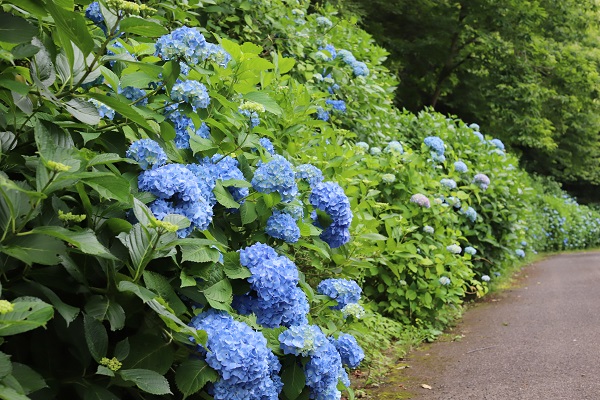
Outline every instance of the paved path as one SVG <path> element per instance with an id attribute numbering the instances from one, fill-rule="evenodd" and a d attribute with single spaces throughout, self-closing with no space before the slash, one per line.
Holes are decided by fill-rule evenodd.
<path id="1" fill-rule="evenodd" d="M 398 399 L 465 400 L 600 400 L 600 252 L 555 256 L 525 268 L 516 288 L 504 291 L 466 312 L 462 321 L 450 335 L 465 335 L 456 341 L 434 343 L 410 355 L 406 362 L 412 367 L 402 371 L 406 379 L 396 377 L 395 382 L 405 382 L 406 391 L 399 386 Z M 422 388 L 421 384 L 431 385 L 431 390 Z"/>

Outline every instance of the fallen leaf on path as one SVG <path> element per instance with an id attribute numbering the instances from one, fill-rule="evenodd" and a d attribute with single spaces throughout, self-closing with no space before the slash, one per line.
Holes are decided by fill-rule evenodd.
<path id="1" fill-rule="evenodd" d="M 421 386 L 422 388 L 431 390 L 432 388 L 431 386 L 426 384 L 422 384 Z"/>

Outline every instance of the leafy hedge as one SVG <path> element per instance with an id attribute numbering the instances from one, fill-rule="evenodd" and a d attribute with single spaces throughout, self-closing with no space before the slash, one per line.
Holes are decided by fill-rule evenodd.
<path id="1" fill-rule="evenodd" d="M 561 199 L 559 204 L 540 191 L 499 143 L 477 133 L 477 127 L 428 111 L 416 115 L 400 112 L 391 105 L 395 80 L 381 64 L 387 54 L 350 20 L 336 18 L 334 8 L 309 11 L 309 2 L 259 1 L 215 1 L 191 5 L 148 2 L 144 5 L 118 0 L 94 3 L 7 1 L 0 16 L 8 40 L 1 43 L 0 110 L 0 205 L 2 289 L 0 304 L 0 398 L 183 398 L 195 395 L 214 399 L 285 398 L 339 398 L 343 389 L 352 397 L 346 368 L 356 368 L 364 356 L 356 338 L 371 359 L 378 349 L 373 343 L 402 335 L 400 322 L 435 331 L 446 323 L 466 296 L 484 295 L 491 280 L 528 251 L 568 246 L 579 248 L 598 244 L 599 214 Z"/>

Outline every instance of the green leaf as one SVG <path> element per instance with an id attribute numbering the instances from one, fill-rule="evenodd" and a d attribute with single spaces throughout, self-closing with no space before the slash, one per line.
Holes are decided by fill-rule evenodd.
<path id="1" fill-rule="evenodd" d="M 218 202 L 227 208 L 231 208 L 236 209 L 240 208 L 240 203 L 236 202 L 230 192 L 226 189 L 223 186 L 218 180 L 213 190 L 213 192 Z"/>
<path id="2" fill-rule="evenodd" d="M 122 281 L 117 285 L 117 289 L 122 292 L 132 292 L 137 296 L 145 303 L 150 301 L 157 296 L 156 294 L 149 290 L 132 282 L 126 281 Z"/>
<path id="3" fill-rule="evenodd" d="M 178 77 L 180 73 L 180 66 L 178 60 L 172 60 L 167 62 L 163 65 L 163 69 L 162 73 L 164 81 L 166 86 L 167 92 L 170 92 Z"/>
<path id="4" fill-rule="evenodd" d="M 139 222 L 141 224 L 145 226 L 150 226 L 155 218 L 151 210 L 141 201 L 134 197 L 133 202 L 133 211 L 135 216 Z"/>
<path id="5" fill-rule="evenodd" d="M 79 313 L 79 308 L 69 305 L 63 302 L 52 290 L 47 287 L 36 282 L 31 281 L 29 284 L 41 291 L 45 297 L 46 297 L 59 313 L 65 320 L 67 327 L 76 318 Z"/>
<path id="6" fill-rule="evenodd" d="M 27 365 L 15 362 L 13 365 L 13 369 L 12 374 L 22 387 L 26 395 L 28 394 L 44 388 L 48 386 L 42 376 L 34 370 Z"/>
<path id="7" fill-rule="evenodd" d="M 144 72 L 135 72 L 127 75 L 122 75 L 121 79 L 121 83 L 122 87 L 132 86 L 138 88 L 146 88 L 150 82 L 155 82 L 157 77 L 153 77 Z"/>
<path id="8" fill-rule="evenodd" d="M 229 304 L 232 298 L 232 289 L 231 284 L 228 279 L 222 279 L 202 291 L 205 296 L 211 305 L 215 302 Z"/>
<path id="9" fill-rule="evenodd" d="M 94 47 L 94 42 L 86 25 L 86 21 L 80 13 L 75 12 L 57 7 L 54 1 L 46 2 L 46 8 L 50 13 L 56 24 L 58 30 L 65 34 L 79 48 L 83 51 L 84 55 L 90 54 Z"/>
<path id="10" fill-rule="evenodd" d="M 175 354 L 171 344 L 165 341 L 160 337 L 155 335 L 144 334 L 129 337 L 130 348 L 129 355 L 123 361 L 123 369 L 130 369 L 143 368 L 152 370 L 160 374 L 165 374 L 171 367 L 173 363 Z"/>
<path id="11" fill-rule="evenodd" d="M 132 33 L 144 37 L 152 38 L 161 36 L 167 34 L 168 30 L 164 27 L 158 23 L 141 18 L 137 17 L 129 17 L 125 18 L 120 22 L 119 29 L 122 32 Z"/>
<path id="12" fill-rule="evenodd" d="M 3 378 L 8 375 L 12 373 L 13 368 L 12 364 L 10 360 L 10 356 L 2 352 L 0 352 L 0 378 Z"/>
<path id="13" fill-rule="evenodd" d="M 254 203 L 251 203 L 247 201 L 245 203 L 240 206 L 240 213 L 242 224 L 245 225 L 251 223 L 256 220 L 258 216 L 256 212 L 256 207 Z"/>
<path id="14" fill-rule="evenodd" d="M 219 377 L 218 373 L 207 365 L 206 361 L 195 359 L 188 359 L 181 364 L 177 369 L 175 375 L 175 382 L 179 390 L 184 396 L 184 398 L 189 396 L 197 392 L 205 386 L 209 382 L 216 382 Z"/>
<path id="15" fill-rule="evenodd" d="M 231 279 L 244 279 L 249 277 L 252 275 L 248 268 L 241 265 L 239 252 L 228 252 L 224 254 L 224 266 L 223 270 L 227 277 Z"/>
<path id="16" fill-rule="evenodd" d="M 123 380 L 134 382 L 138 388 L 148 393 L 159 395 L 171 394 L 169 383 L 165 377 L 154 371 L 146 369 L 128 369 L 126 370 L 120 370 L 119 374 Z"/>
<path id="17" fill-rule="evenodd" d="M 125 313 L 121 305 L 105 297 L 98 295 L 91 297 L 85 306 L 85 310 L 86 314 L 100 321 L 107 319 L 110 323 L 112 332 L 123 328 L 125 321 Z"/>
<path id="18" fill-rule="evenodd" d="M 12 43 L 22 43 L 29 42 L 38 32 L 38 28 L 32 25 L 24 19 L 1 11 L 0 16 L 0 37 L 3 42 Z"/>
<path id="19" fill-rule="evenodd" d="M 14 310 L 5 314 L 0 314 L 0 336 L 7 336 L 29 331 L 45 325 L 54 315 L 54 311 L 53 307 L 37 298 L 31 297 L 20 297 L 13 300 Z"/>
<path id="20" fill-rule="evenodd" d="M 128 357 L 130 351 L 130 347 L 128 338 L 126 338 L 116 344 L 115 348 L 114 355 L 119 361 L 122 361 Z"/>
<path id="21" fill-rule="evenodd" d="M 212 140 L 203 138 L 197 135 L 190 135 L 190 148 L 194 154 L 199 153 L 218 148 L 216 144 Z"/>
<path id="22" fill-rule="evenodd" d="M 4 246 L 0 247 L 0 251 L 10 256 L 18 259 L 29 265 L 36 263 L 46 265 L 57 265 L 60 261 L 59 257 L 66 254 L 66 247 L 61 240 L 50 238 L 45 235 L 35 234 L 25 236 L 15 237 L 6 242 Z"/>
<path id="23" fill-rule="evenodd" d="M 91 229 L 86 229 L 74 231 L 58 226 L 39 226 L 29 231 L 33 234 L 42 234 L 54 237 L 65 241 L 69 243 L 82 251 L 83 253 L 98 256 L 104 258 L 116 260 L 117 258 L 110 253 L 108 249 L 101 244 L 94 233 Z"/>
<path id="24" fill-rule="evenodd" d="M 372 241 L 385 241 L 388 239 L 387 237 L 377 233 L 367 233 L 360 235 L 361 240 L 362 239 L 364 239 Z"/>
<path id="25" fill-rule="evenodd" d="M 125 204 L 131 204 L 132 198 L 129 182 L 122 177 L 115 175 L 108 176 L 101 176 L 82 179 L 82 182 L 96 191 L 103 197 L 107 199 L 113 199 Z"/>
<path id="26" fill-rule="evenodd" d="M 90 316 L 84 313 L 84 334 L 87 345 L 91 355 L 98 362 L 104 357 L 106 357 L 108 349 L 108 335 L 104 326 L 101 322 Z"/>
<path id="27" fill-rule="evenodd" d="M 157 273 L 149 271 L 144 271 L 143 275 L 145 286 L 149 289 L 159 294 L 162 298 L 166 300 L 170 307 L 176 315 L 180 315 L 186 312 L 187 308 L 177 295 L 168 280 L 163 276 Z"/>
<path id="28" fill-rule="evenodd" d="M 232 179 L 227 179 L 229 180 L 225 180 L 221 181 L 221 182 L 224 187 L 232 187 L 241 188 L 245 187 L 248 188 L 253 187 L 251 183 L 244 180 Z"/>
<path id="29" fill-rule="evenodd" d="M 0 385 L 0 399 L 7 400 L 30 400 L 30 398 L 18 392 L 14 389 L 1 384 Z"/>
<path id="30" fill-rule="evenodd" d="M 70 114 L 80 121 L 86 124 L 93 125 L 97 125 L 101 119 L 97 109 L 92 103 L 78 98 L 73 98 L 65 103 L 65 107 Z"/>
<path id="31" fill-rule="evenodd" d="M 114 377 L 115 375 L 114 371 L 102 365 L 98 365 L 96 373 L 98 375 L 103 375 L 107 376 Z"/>
<path id="32" fill-rule="evenodd" d="M 6 79 L 0 79 L 0 87 L 3 87 L 15 92 L 21 95 L 26 95 L 30 92 L 31 87 L 23 83 L 15 81 L 16 80 Z"/>
<path id="33" fill-rule="evenodd" d="M 152 127 L 148 124 L 145 118 L 138 110 L 137 106 L 132 106 L 125 102 L 120 101 L 121 96 L 116 96 L 112 97 L 97 93 L 89 92 L 85 94 L 91 98 L 93 98 L 113 109 L 120 114 L 126 118 L 136 123 L 145 129 L 152 132 L 154 131 Z"/>
<path id="34" fill-rule="evenodd" d="M 289 400 L 295 400 L 300 394 L 306 385 L 306 381 L 305 374 L 301 365 L 294 361 L 292 364 L 284 368 L 281 374 L 281 378 L 284 385 L 283 390 L 284 393 Z"/>
<path id="35" fill-rule="evenodd" d="M 266 93 L 261 91 L 257 91 L 248 93 L 244 94 L 244 99 L 252 101 L 261 104 L 265 107 L 265 110 L 269 112 L 279 116 L 283 113 L 283 109 L 279 106 L 277 102 Z"/>
<path id="36" fill-rule="evenodd" d="M 205 262 L 216 262 L 220 259 L 220 254 L 219 250 L 210 247 L 206 245 L 199 245 L 193 244 L 191 245 L 181 245 L 180 247 L 182 254 L 182 262 L 188 261 L 200 263 Z"/>
<path id="37" fill-rule="evenodd" d="M 101 386 L 95 385 L 91 385 L 85 388 L 84 396 L 84 400 L 121 400 L 116 395 L 108 390 Z"/>

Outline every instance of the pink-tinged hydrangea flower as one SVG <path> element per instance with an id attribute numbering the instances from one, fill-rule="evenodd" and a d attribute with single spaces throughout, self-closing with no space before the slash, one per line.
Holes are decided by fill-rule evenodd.
<path id="1" fill-rule="evenodd" d="M 430 202 L 428 198 L 424 195 L 419 193 L 420 194 L 415 194 L 411 197 L 410 202 L 414 203 L 422 207 L 429 208 L 430 208 Z"/>
<path id="2" fill-rule="evenodd" d="M 473 183 L 480 187 L 482 190 L 486 190 L 490 184 L 490 180 L 488 176 L 484 174 L 480 173 L 475 175 L 473 179 Z"/>

